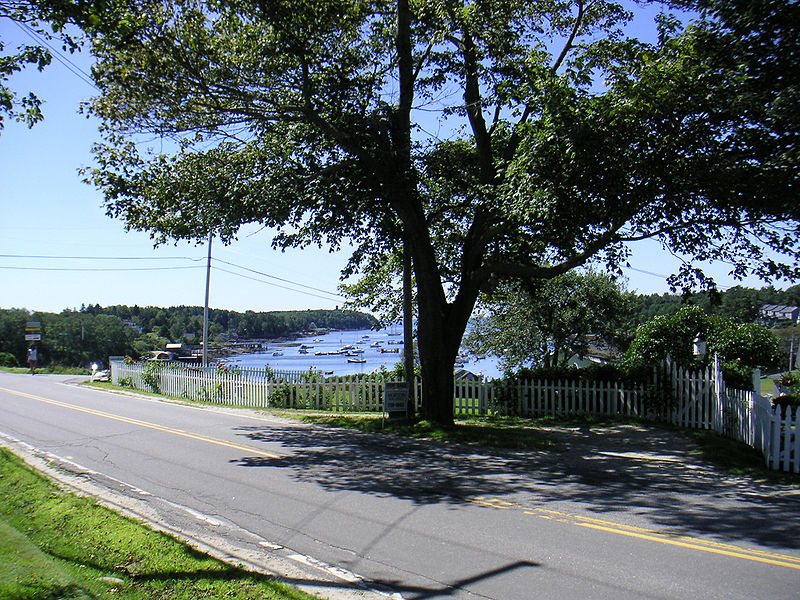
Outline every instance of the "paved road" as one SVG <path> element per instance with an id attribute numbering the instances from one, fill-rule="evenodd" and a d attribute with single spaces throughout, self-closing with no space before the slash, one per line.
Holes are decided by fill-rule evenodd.
<path id="1" fill-rule="evenodd" d="M 30 456 L 43 456 L 90 490 L 173 531 L 272 570 L 323 595 L 343 598 L 392 596 L 413 599 L 437 598 L 519 600 L 559 598 L 625 599 L 660 598 L 799 598 L 800 590 L 800 492 L 721 475 L 697 459 L 690 444 L 676 434 L 628 425 L 601 429 L 554 429 L 548 432 L 560 452 L 482 451 L 466 446 L 446 446 L 317 427 L 245 411 L 202 408 L 80 388 L 67 377 L 0 374 L 0 441 Z"/>

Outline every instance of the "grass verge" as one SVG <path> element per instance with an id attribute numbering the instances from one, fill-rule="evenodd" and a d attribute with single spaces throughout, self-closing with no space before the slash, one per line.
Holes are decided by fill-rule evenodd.
<path id="1" fill-rule="evenodd" d="M 29 469 L 9 451 L 0 448 L 0 600 L 94 600 L 105 598 L 132 600 L 195 600 L 203 598 L 224 598 L 234 600 L 311 600 L 310 596 L 270 578 L 245 571 L 202 554 L 166 535 L 151 530 L 98 505 L 94 501 L 61 491 L 53 483 Z"/>
<path id="2" fill-rule="evenodd" d="M 800 488 L 800 474 L 774 471 L 767 468 L 762 453 L 744 443 L 726 438 L 712 431 L 706 430 L 681 430 L 685 435 L 696 443 L 698 447 L 698 451 L 703 458 L 726 472 L 736 475 L 743 475 L 774 483 L 782 484 Z"/>
<path id="3" fill-rule="evenodd" d="M 81 375 L 88 375 L 91 373 L 89 369 L 78 367 L 46 366 L 48 367 L 37 367 L 36 374 L 58 374 Z M 0 367 L 0 372 L 14 373 L 19 374 L 29 374 L 31 370 L 27 367 Z"/>
<path id="4" fill-rule="evenodd" d="M 282 410 L 279 414 L 296 418 L 304 422 L 354 429 L 371 432 L 380 432 L 445 443 L 462 443 L 495 448 L 542 450 L 559 451 L 564 449 L 563 444 L 555 440 L 542 430 L 531 420 L 508 418 L 473 418 L 462 420 L 457 420 L 453 428 L 442 428 L 424 420 L 400 420 L 383 422 L 380 416 L 364 415 L 319 415 L 297 414 L 292 415 Z"/>

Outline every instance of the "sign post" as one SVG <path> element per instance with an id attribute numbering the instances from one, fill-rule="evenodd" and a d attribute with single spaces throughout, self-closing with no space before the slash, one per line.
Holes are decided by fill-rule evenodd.
<path id="1" fill-rule="evenodd" d="M 41 341 L 41 322 L 27 322 L 25 330 L 26 331 L 25 336 L 26 341 Z"/>

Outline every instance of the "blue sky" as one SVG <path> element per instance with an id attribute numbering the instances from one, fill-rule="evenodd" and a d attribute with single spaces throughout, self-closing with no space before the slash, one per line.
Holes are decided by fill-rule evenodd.
<path id="1" fill-rule="evenodd" d="M 78 105 L 96 93 L 96 89 L 56 60 L 41 73 L 32 68 L 14 76 L 10 84 L 19 92 L 35 91 L 42 101 L 45 120 L 32 128 L 7 120 L 0 134 L 0 308 L 14 307 L 56 312 L 83 304 L 159 306 L 204 304 L 206 247 L 185 244 L 154 247 L 147 233 L 125 231 L 123 222 L 106 217 L 100 192 L 81 181 L 78 169 L 91 163 L 90 144 L 99 139 L 96 122 L 78 114 Z M 240 311 L 296 310 L 310 308 L 332 308 L 344 302 L 335 295 L 340 273 L 349 256 L 313 248 L 281 252 L 270 248 L 271 232 L 254 225 L 243 228 L 238 240 L 227 247 L 214 243 L 213 256 L 230 264 L 218 263 L 211 276 L 210 306 Z M 630 268 L 625 270 L 629 288 L 642 293 L 668 292 L 665 279 L 679 263 L 652 241 L 635 245 Z M 10 51 L 19 43 L 33 42 L 14 23 L 0 18 L 0 35 Z M 722 288 L 736 284 L 723 266 L 711 270 Z M 86 74 L 89 70 L 88 56 L 68 56 Z M 764 284 L 752 278 L 743 282 L 756 288 Z"/>

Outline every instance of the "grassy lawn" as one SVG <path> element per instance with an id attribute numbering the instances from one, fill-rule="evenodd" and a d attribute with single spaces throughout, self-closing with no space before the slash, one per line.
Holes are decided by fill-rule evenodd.
<path id="1" fill-rule="evenodd" d="M 761 452 L 744 443 L 726 438 L 712 431 L 706 430 L 683 430 L 683 433 L 697 444 L 701 456 L 724 471 L 736 475 L 743 475 L 766 481 L 787 485 L 800 488 L 800 474 L 768 470 L 764 463 L 764 458 Z"/>
<path id="2" fill-rule="evenodd" d="M 58 374 L 81 375 L 90 375 L 91 371 L 85 368 L 75 367 L 47 366 L 49 367 L 37 367 L 36 374 Z M 0 367 L 0 372 L 23 374 L 29 374 L 30 371 L 29 367 Z"/>
<path id="3" fill-rule="evenodd" d="M 10 452 L 0 449 L 0 588 L 0 600 L 56 600 L 118 598 L 128 600 L 194 600 L 204 598 L 240 600 L 251 599 L 311 600 L 310 596 L 266 577 L 247 572 L 204 555 L 166 535 L 151 530 L 98 505 L 91 500 L 63 492 L 45 478 L 29 469 Z"/>
<path id="4" fill-rule="evenodd" d="M 473 418 L 458 421 L 453 429 L 438 427 L 427 421 L 403 420 L 383 422 L 380 416 L 366 415 L 328 415 L 293 413 L 289 411 L 276 411 L 279 415 L 295 418 L 305 422 L 375 432 L 381 432 L 440 442 L 475 444 L 486 447 L 559 451 L 563 449 L 563 445 L 551 439 L 546 433 L 539 430 L 531 420 L 503 418 Z"/>

